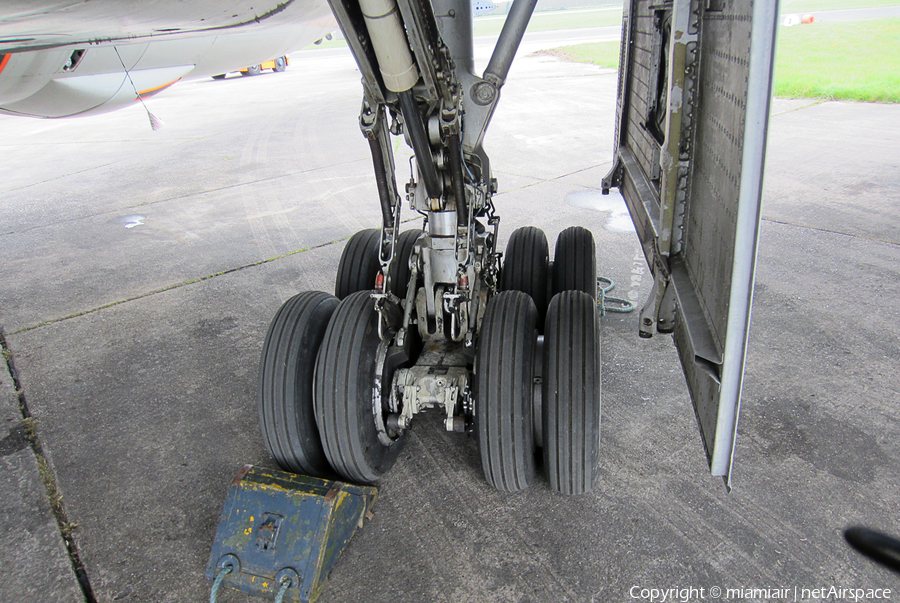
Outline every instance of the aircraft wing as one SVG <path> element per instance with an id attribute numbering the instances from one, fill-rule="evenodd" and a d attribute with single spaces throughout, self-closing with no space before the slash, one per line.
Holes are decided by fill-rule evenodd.
<path id="1" fill-rule="evenodd" d="M 673 333 L 692 398 L 712 473 L 730 480 L 750 320 L 760 216 L 760 205 L 778 4 L 765 2 L 742 3 L 711 0 L 699 11 L 699 1 L 685 0 L 656 4 L 632 0 L 626 3 L 619 79 L 615 167 L 603 184 L 605 191 L 617 186 L 626 201 L 654 277 L 653 293 L 641 316 L 640 334 L 648 338 L 655 331 Z"/>
<path id="2" fill-rule="evenodd" d="M 337 27 L 325 0 L 305 0 L 222 3 L 205 1 L 185 3 L 165 2 L 136 4 L 106 0 L 97 2 L 14 2 L 4 4 L 0 18 L 0 111 L 9 114 L 39 117 L 61 117 L 111 111 L 161 91 L 180 80 L 226 73 L 279 57 L 319 39 Z"/>

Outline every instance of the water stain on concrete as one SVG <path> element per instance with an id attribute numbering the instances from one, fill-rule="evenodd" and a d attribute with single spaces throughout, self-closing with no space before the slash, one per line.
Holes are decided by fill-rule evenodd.
<path id="1" fill-rule="evenodd" d="M 8 435 L 0 440 L 0 457 L 6 456 L 21 451 L 28 447 L 30 443 L 23 424 L 20 424 L 9 430 Z"/>
<path id="2" fill-rule="evenodd" d="M 131 229 L 140 226 L 144 225 L 144 221 L 146 220 L 146 217 L 141 215 L 130 215 L 128 216 L 124 216 L 117 219 L 116 218 L 116 222 L 121 224 L 127 229 Z"/>
<path id="3" fill-rule="evenodd" d="M 746 415 L 741 423 L 740 431 L 755 436 L 771 459 L 782 460 L 794 456 L 835 477 L 855 483 L 870 484 L 875 480 L 878 467 L 891 462 L 878 443 L 874 434 L 868 433 L 844 420 L 839 420 L 824 412 L 817 412 L 809 400 L 778 400 L 766 398 L 757 403 L 759 407 L 755 413 Z"/>
<path id="4" fill-rule="evenodd" d="M 625 202 L 618 190 L 611 190 L 609 194 L 604 195 L 598 190 L 586 190 L 567 194 L 565 199 L 567 203 L 573 206 L 603 212 L 608 212 L 608 216 L 603 228 L 611 232 L 624 233 L 634 232 L 634 227 Z"/>
<path id="5" fill-rule="evenodd" d="M 193 330 L 193 334 L 199 338 L 213 338 L 218 337 L 224 333 L 237 327 L 238 323 L 236 317 L 224 317 L 217 319 L 206 319 L 200 320 L 197 326 Z"/>

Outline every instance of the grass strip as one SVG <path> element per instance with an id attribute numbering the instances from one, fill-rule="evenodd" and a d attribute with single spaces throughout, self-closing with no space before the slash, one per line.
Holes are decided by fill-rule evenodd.
<path id="1" fill-rule="evenodd" d="M 596 43 L 587 43 L 539 51 L 534 54 L 542 54 L 556 57 L 562 60 L 594 64 L 605 68 L 618 69 L 620 46 L 618 41 L 609 41 Z"/>
<path id="2" fill-rule="evenodd" d="M 780 29 L 776 52 L 774 95 L 783 98 L 807 98 L 864 102 L 900 103 L 900 23 L 900 19 L 816 23 Z M 566 60 L 588 63 L 610 68 L 618 68 L 619 42 L 602 42 L 562 47 L 540 52 Z"/>
<path id="3" fill-rule="evenodd" d="M 622 13 L 621 6 L 616 7 L 605 7 L 594 9 L 573 9 L 568 11 L 538 12 L 533 13 L 527 27 L 527 32 L 540 32 L 608 26 L 621 26 L 622 20 Z M 496 16 L 488 15 L 474 19 L 473 34 L 477 36 L 499 35 L 506 17 L 500 15 Z"/>
<path id="4" fill-rule="evenodd" d="M 900 19 L 875 20 L 815 23 L 780 29 L 776 53 L 775 80 L 775 95 L 784 98 L 819 98 L 839 100 L 897 103 L 900 99 Z"/>
<path id="5" fill-rule="evenodd" d="M 781 0 L 780 7 L 780 13 L 783 15 L 802 12 L 811 13 L 822 11 L 893 6 L 898 5 L 898 0 Z"/>
<path id="6" fill-rule="evenodd" d="M 51 512 L 55 520 L 77 581 L 82 591 L 84 603 L 96 603 L 96 599 L 75 541 L 75 532 L 78 526 L 69 520 L 64 507 L 62 495 L 56 479 L 55 473 L 44 450 L 38 434 L 38 424 L 31 414 L 15 362 L 14 355 L 8 346 L 5 332 L 0 326 L 0 348 L 9 376 L 12 381 L 22 420 L 17 430 L 30 446 L 37 464 L 38 473 L 46 493 Z"/>

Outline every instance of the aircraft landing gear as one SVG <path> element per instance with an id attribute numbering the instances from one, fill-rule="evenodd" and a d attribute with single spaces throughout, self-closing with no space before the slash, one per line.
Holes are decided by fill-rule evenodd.
<path id="1" fill-rule="evenodd" d="M 288 300 L 276 315 L 269 330 L 260 363 L 259 408 L 261 425 L 268 452 L 287 470 L 321 476 L 334 472 L 354 482 L 376 483 L 394 464 L 415 415 L 432 407 L 444 412 L 447 431 L 475 433 L 486 481 L 500 490 L 515 492 L 530 486 L 536 473 L 535 453 L 540 453 L 552 489 L 569 495 L 589 491 L 596 482 L 600 431 L 600 359 L 599 328 L 595 299 L 584 291 L 568 290 L 555 294 L 548 307 L 542 336 L 537 307 L 531 295 L 515 290 L 477 295 L 483 302 L 479 328 L 461 331 L 454 321 L 452 295 L 435 295 L 441 319 L 429 322 L 423 280 L 420 275 L 427 235 L 407 230 L 398 257 L 406 257 L 408 278 L 402 300 L 388 325 L 377 303 L 386 299 L 373 290 L 354 291 L 341 300 L 322 292 L 304 292 Z M 575 265 L 589 265 L 593 259 L 593 240 L 564 257 Z M 519 282 L 534 283 L 533 273 L 507 260 L 503 272 L 520 274 Z M 539 250 L 546 248 L 545 236 L 537 229 L 524 230 Z M 558 268 L 540 260 L 536 263 L 540 275 Z"/>
<path id="2" fill-rule="evenodd" d="M 496 249 L 498 222 L 491 200 L 497 189 L 482 141 L 535 0 L 516 0 L 483 78 L 473 74 L 471 6 L 467 0 L 329 0 L 361 70 L 364 90 L 359 126 L 370 146 L 382 218 L 381 228 L 361 231 L 349 239 L 338 268 L 335 297 L 310 292 L 293 299 L 328 301 L 331 313 L 313 328 L 311 314 L 291 313 L 291 325 L 280 310 L 270 330 L 261 364 L 260 414 L 268 449 L 285 469 L 321 470 L 321 462 L 301 464 L 293 451 L 318 439 L 329 468 L 350 481 L 373 483 L 393 465 L 416 415 L 430 409 L 441 412 L 448 432 L 475 432 L 487 482 L 511 493 L 534 483 L 536 450 L 541 447 L 552 488 L 571 495 L 590 490 L 597 476 L 600 419 L 599 334 L 596 312 L 596 261 L 592 233 L 578 226 L 565 230 L 556 241 L 556 260 L 551 266 L 547 238 L 541 230 L 529 226 L 511 234 L 504 263 Z M 422 230 L 399 233 L 402 200 L 397 191 L 391 136 L 403 136 L 414 152 L 404 200 L 423 217 Z M 308 423 L 302 428 L 283 428 L 301 414 Z M 292 351 L 291 345 L 302 345 L 303 353 Z M 277 375 L 302 375 L 291 381 Z"/>

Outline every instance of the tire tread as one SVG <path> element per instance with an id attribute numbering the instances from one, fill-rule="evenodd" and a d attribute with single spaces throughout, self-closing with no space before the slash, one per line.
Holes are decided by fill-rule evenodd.
<path id="1" fill-rule="evenodd" d="M 342 300 L 354 292 L 373 289 L 375 282 L 375 278 L 380 268 L 378 249 L 380 242 L 380 229 L 365 229 L 354 234 L 349 240 L 342 253 L 338 267 L 335 285 L 335 296 Z"/>
<path id="2" fill-rule="evenodd" d="M 566 229 L 560 233 L 556 245 L 553 266 L 553 284 L 552 289 L 554 294 L 571 290 L 582 291 L 588 294 L 596 301 L 597 295 L 597 282 L 596 251 L 593 235 L 589 230 L 579 226 L 574 226 Z"/>
<path id="3" fill-rule="evenodd" d="M 403 444 L 402 437 L 386 448 L 378 442 L 369 398 L 374 377 L 374 352 L 378 345 L 377 314 L 368 291 L 359 291 L 350 295 L 341 302 L 328 326 L 316 363 L 315 396 L 315 410 L 325 454 L 334 470 L 349 480 L 364 483 L 375 483 L 392 466 Z"/>
<path id="4" fill-rule="evenodd" d="M 501 277 L 501 290 L 508 291 L 514 290 L 526 293 L 533 299 L 538 313 L 538 325 L 542 327 L 548 301 L 550 280 L 549 267 L 549 247 L 546 235 L 541 229 L 529 226 L 520 228 L 513 232 L 508 242 Z"/>
<path id="5" fill-rule="evenodd" d="M 326 326 L 338 303 L 336 298 L 326 293 L 311 291 L 298 294 L 283 304 L 271 322 L 260 357 L 258 377 L 258 411 L 261 430 L 266 448 L 279 465 L 286 470 L 320 476 L 330 473 L 330 467 L 325 456 L 315 422 L 313 407 L 313 372 L 317 351 L 323 337 Z"/>
<path id="6" fill-rule="evenodd" d="M 571 495 L 585 493 L 594 487 L 598 475 L 601 410 L 600 387 L 600 358 L 599 325 L 594 301 L 583 291 L 566 291 L 555 296 L 548 309 L 545 340 L 542 394 L 543 408 L 544 465 L 552 490 Z"/>
<path id="7" fill-rule="evenodd" d="M 495 295 L 488 304 L 479 341 L 479 352 L 476 357 L 476 376 L 478 384 L 476 419 L 480 455 L 486 480 L 497 489 L 509 492 L 519 491 L 529 486 L 533 479 L 535 470 L 533 436 L 533 405 L 532 387 L 537 311 L 533 301 L 527 294 L 519 291 L 505 291 Z"/>

